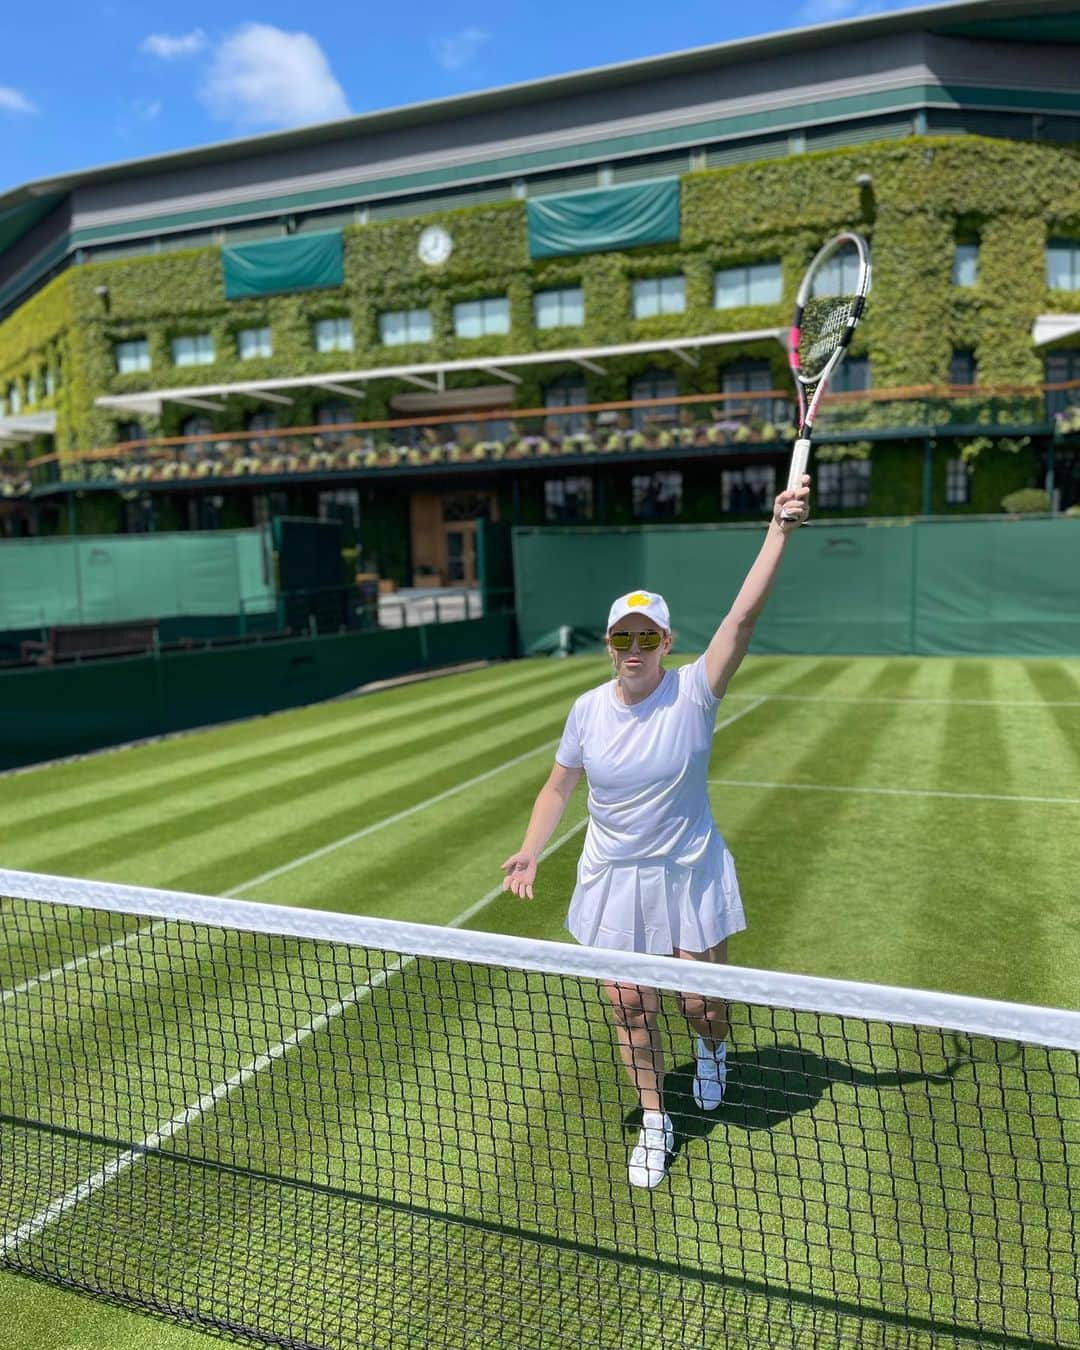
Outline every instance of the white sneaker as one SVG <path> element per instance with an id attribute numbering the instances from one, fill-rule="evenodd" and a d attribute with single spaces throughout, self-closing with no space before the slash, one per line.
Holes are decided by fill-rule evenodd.
<path id="1" fill-rule="evenodd" d="M 630 1154 L 628 1173 L 630 1185 L 651 1189 L 658 1185 L 665 1177 L 670 1157 L 674 1150 L 674 1131 L 670 1117 L 666 1113 L 650 1111 L 642 1114 L 642 1124 L 637 1144 Z"/>
<path id="2" fill-rule="evenodd" d="M 715 1054 L 706 1048 L 704 1041 L 699 1036 L 696 1051 L 697 1055 L 696 1070 L 693 1086 L 693 1096 L 698 1107 L 705 1111 L 715 1111 L 722 1102 L 727 1076 L 726 1051 L 726 1041 L 721 1042 Z"/>

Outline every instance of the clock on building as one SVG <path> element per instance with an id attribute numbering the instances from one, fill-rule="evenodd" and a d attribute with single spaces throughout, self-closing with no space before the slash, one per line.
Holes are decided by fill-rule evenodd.
<path id="1" fill-rule="evenodd" d="M 432 266 L 446 262 L 452 251 L 452 240 L 448 231 L 440 226 L 429 226 L 424 229 L 419 236 L 417 252 L 421 261 Z"/>

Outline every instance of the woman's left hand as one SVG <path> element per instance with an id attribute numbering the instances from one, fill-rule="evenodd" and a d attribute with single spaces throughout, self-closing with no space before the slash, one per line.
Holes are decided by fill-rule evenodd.
<path id="1" fill-rule="evenodd" d="M 793 490 L 786 489 L 777 495 L 774 502 L 773 520 L 785 534 L 793 531 L 806 521 L 809 511 L 810 475 L 803 475 L 801 487 Z"/>

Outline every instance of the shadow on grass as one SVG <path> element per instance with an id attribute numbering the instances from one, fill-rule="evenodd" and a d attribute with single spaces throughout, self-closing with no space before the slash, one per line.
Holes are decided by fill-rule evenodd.
<path id="1" fill-rule="evenodd" d="M 845 1061 L 826 1058 L 792 1045 L 777 1045 L 728 1055 L 728 1076 L 723 1102 L 715 1112 L 706 1113 L 693 1100 L 694 1061 L 683 1062 L 666 1073 L 664 1088 L 665 1105 L 676 1131 L 675 1157 L 693 1140 L 707 1137 L 720 1126 L 754 1131 L 774 1129 L 801 1113 L 812 1111 L 833 1086 L 840 1084 L 873 1089 L 897 1088 L 918 1083 L 941 1083 L 952 1077 L 969 1058 L 961 1055 L 934 1072 L 888 1070 L 875 1072 L 855 1068 Z M 641 1111 L 636 1106 L 624 1116 L 624 1127 L 628 1132 L 640 1129 Z"/>

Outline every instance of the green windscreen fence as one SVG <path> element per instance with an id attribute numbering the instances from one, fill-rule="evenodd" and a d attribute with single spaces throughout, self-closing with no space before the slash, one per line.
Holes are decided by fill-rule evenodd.
<path id="1" fill-rule="evenodd" d="M 229 300 L 248 297 L 341 286 L 343 279 L 343 253 L 341 231 L 326 231 L 223 247 L 220 251 L 225 298 Z"/>
<path id="2" fill-rule="evenodd" d="M 676 178 L 644 183 L 536 198 L 527 202 L 528 247 L 530 259 L 629 248 L 649 244 L 677 241 L 679 237 L 679 184 Z"/>
<path id="3" fill-rule="evenodd" d="M 819 523 L 798 532 L 789 543 L 778 580 L 754 635 L 753 650 L 768 653 L 1080 656 L 1080 519 L 1001 520 Z M 514 530 L 516 604 L 522 649 L 529 652 L 559 649 L 561 628 L 570 627 L 577 642 L 600 641 L 611 599 L 640 586 L 663 592 L 671 607 L 678 650 L 702 650 L 729 606 L 763 540 L 760 527 L 658 526 L 633 529 L 547 528 Z"/>
<path id="4" fill-rule="evenodd" d="M 0 541 L 0 630 L 44 628 L 56 625 L 111 623 L 138 619 L 269 613 L 276 608 L 271 542 L 268 529 L 52 539 L 46 538 Z"/>

